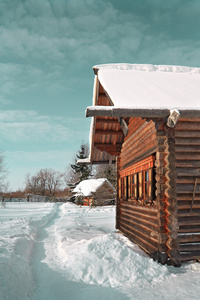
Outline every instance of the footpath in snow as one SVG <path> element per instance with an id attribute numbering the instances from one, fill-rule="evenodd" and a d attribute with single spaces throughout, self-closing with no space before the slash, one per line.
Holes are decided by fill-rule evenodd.
<path id="1" fill-rule="evenodd" d="M 39 203 L 7 203 L 5 208 L 0 207 L 0 223 L 1 227 L 0 250 L 0 300 L 16 300 L 21 299 L 42 300 L 67 299 L 71 300 L 110 299 L 118 300 L 129 299 L 133 300 L 148 299 L 199 299 L 200 289 L 200 264 L 187 264 L 179 268 L 163 266 L 150 259 L 135 245 L 115 230 L 115 206 L 90 208 L 86 207 L 79 207 L 71 203 L 61 204 Z"/>

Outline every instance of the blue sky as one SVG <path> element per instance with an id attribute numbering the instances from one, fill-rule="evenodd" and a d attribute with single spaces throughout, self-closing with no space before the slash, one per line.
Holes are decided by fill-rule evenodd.
<path id="1" fill-rule="evenodd" d="M 23 188 L 25 176 L 28 172 L 33 173 L 41 168 L 53 168 L 63 171 L 72 160 L 82 141 L 88 142 L 90 119 L 85 119 L 85 108 L 92 103 L 93 76 L 92 66 L 96 64 L 111 63 L 145 63 L 182 65 L 200 67 L 200 1 L 193 0 L 92 0 L 0 0 L 0 149 L 4 152 L 9 172 L 8 178 L 11 189 Z"/>

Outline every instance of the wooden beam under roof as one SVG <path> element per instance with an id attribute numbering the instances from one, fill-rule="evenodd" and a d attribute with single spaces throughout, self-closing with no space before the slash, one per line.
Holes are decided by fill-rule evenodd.
<path id="1" fill-rule="evenodd" d="M 100 124 L 105 123 L 110 124 L 108 123 L 112 124 L 110 123 L 115 124 L 119 124 L 120 125 L 118 121 L 118 119 L 96 119 L 96 124 Z"/>
<path id="2" fill-rule="evenodd" d="M 181 118 L 200 118 L 200 110 L 181 110 L 159 109 L 141 109 L 124 107 L 104 106 L 91 106 L 86 108 L 86 117 L 96 116 L 109 117 L 131 117 L 152 118 L 167 118 L 172 116 L 172 111 L 178 111 L 177 115 L 180 115 Z"/>
<path id="3" fill-rule="evenodd" d="M 86 117 L 97 116 L 106 117 L 132 117 L 151 118 L 167 118 L 170 114 L 170 110 L 168 109 L 162 109 L 164 110 L 158 109 L 142 109 L 126 108 L 122 108 L 111 106 L 91 106 L 86 108 Z M 199 110 L 199 114 L 200 116 L 200 112 Z"/>
<path id="4" fill-rule="evenodd" d="M 94 148 L 95 146 L 98 150 L 103 151 L 105 151 L 111 154 L 112 155 L 118 156 L 119 155 L 121 151 L 121 146 L 123 145 L 119 144 L 114 145 L 110 143 L 108 144 L 94 143 Z"/>
<path id="5" fill-rule="evenodd" d="M 123 134 L 122 130 L 117 130 L 119 131 L 113 130 L 108 130 L 104 129 L 106 130 L 100 129 L 96 129 L 95 131 L 95 135 L 123 135 Z"/>

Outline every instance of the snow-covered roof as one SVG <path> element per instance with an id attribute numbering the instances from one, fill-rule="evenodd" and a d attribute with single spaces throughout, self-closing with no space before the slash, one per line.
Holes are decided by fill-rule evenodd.
<path id="1" fill-rule="evenodd" d="M 107 65 L 94 66 L 93 68 L 96 74 L 98 74 L 98 79 L 115 107 L 122 107 L 140 109 L 161 109 L 200 110 L 200 68 L 196 68 L 180 66 L 137 64 L 111 64 Z"/>
<path id="2" fill-rule="evenodd" d="M 90 179 L 81 181 L 74 189 L 73 192 L 76 193 L 75 196 L 81 195 L 86 196 L 90 196 L 98 190 L 104 183 L 108 183 L 113 190 L 115 190 L 112 184 L 105 178 L 100 178 L 98 179 Z"/>

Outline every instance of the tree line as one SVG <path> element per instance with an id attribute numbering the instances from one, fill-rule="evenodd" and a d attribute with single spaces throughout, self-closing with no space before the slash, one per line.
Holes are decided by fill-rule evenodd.
<path id="1" fill-rule="evenodd" d="M 81 143 L 80 150 L 75 153 L 73 160 L 67 167 L 65 172 L 57 171 L 51 168 L 45 168 L 41 169 L 34 174 L 28 173 L 25 178 L 25 188 L 23 191 L 19 190 L 20 191 L 13 192 L 13 197 L 18 196 L 22 197 L 28 194 L 38 195 L 45 196 L 54 197 L 60 195 L 69 194 L 68 191 L 69 189 L 74 187 L 80 182 L 87 179 L 92 178 L 106 178 L 116 187 L 116 172 L 115 165 L 99 165 L 95 166 L 89 165 L 85 163 L 78 164 L 78 160 L 87 158 L 89 155 L 89 149 L 88 144 Z M 6 181 L 6 176 L 7 172 L 4 155 L 0 153 L 0 193 L 6 193 L 6 189 L 8 185 Z"/>

